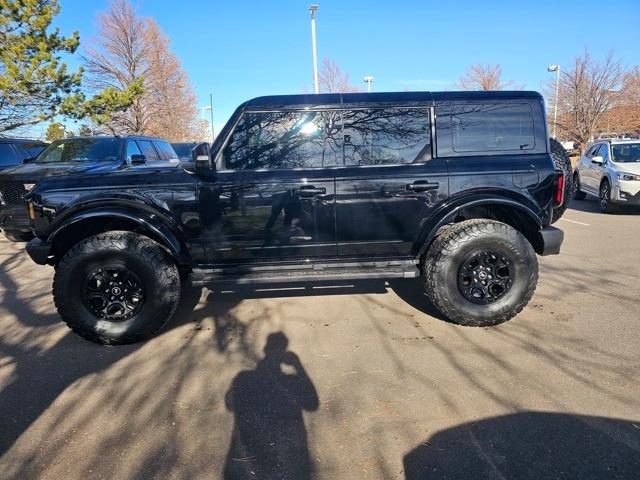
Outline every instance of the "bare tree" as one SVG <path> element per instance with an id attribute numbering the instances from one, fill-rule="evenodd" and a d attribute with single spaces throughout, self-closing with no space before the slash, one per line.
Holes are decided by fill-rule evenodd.
<path id="1" fill-rule="evenodd" d="M 490 64 L 484 65 L 478 63 L 469 67 L 456 84 L 456 88 L 463 90 L 480 90 L 484 91 L 495 90 L 502 90 L 510 88 L 515 89 L 521 89 L 521 86 L 517 85 L 511 80 L 505 82 L 502 78 L 502 68 L 499 64 L 493 65 Z"/>
<path id="2" fill-rule="evenodd" d="M 85 49 L 84 60 L 92 87 L 99 88 L 109 86 L 124 88 L 141 78 L 143 82 L 144 93 L 136 99 L 129 109 L 113 116 L 104 126 L 111 134 L 145 134 L 158 136 L 174 141 L 202 138 L 203 134 L 196 105 L 197 99 L 187 75 L 176 56 L 170 49 L 169 40 L 154 20 L 139 15 L 129 0 L 111 0 L 109 10 L 98 15 L 97 35 L 89 48 Z"/>
<path id="3" fill-rule="evenodd" d="M 352 93 L 361 91 L 358 88 L 350 84 L 349 73 L 343 73 L 335 61 L 324 58 L 318 76 L 320 92 L 325 93 Z"/>
<path id="4" fill-rule="evenodd" d="M 574 59 L 573 64 L 561 74 L 559 88 L 558 121 L 558 127 L 564 136 L 578 143 L 582 149 L 603 126 L 606 121 L 605 114 L 620 98 L 619 88 L 624 77 L 624 72 L 620 62 L 616 60 L 610 51 L 603 61 L 596 61 L 586 50 L 582 55 Z M 546 89 L 551 93 L 549 97 L 554 101 L 554 94 L 555 84 L 551 81 Z"/>
<path id="5" fill-rule="evenodd" d="M 616 100 L 605 115 L 607 127 L 607 132 L 626 133 L 640 134 L 640 66 L 636 66 L 625 73 L 622 82 L 622 86 L 618 95 L 616 93 Z"/>

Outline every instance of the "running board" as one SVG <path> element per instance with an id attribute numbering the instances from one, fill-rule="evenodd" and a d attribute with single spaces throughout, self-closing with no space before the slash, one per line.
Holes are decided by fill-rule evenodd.
<path id="1" fill-rule="evenodd" d="M 199 286 L 223 283 L 239 285 L 282 283 L 335 280 L 352 280 L 398 278 L 415 278 L 420 275 L 415 260 L 389 261 L 330 263 L 299 265 L 255 266 L 202 269 L 193 269 L 191 276 L 192 285 Z"/>

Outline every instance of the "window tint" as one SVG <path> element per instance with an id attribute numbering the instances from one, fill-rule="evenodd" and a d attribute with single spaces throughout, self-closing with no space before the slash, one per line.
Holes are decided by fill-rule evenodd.
<path id="1" fill-rule="evenodd" d="M 534 127 L 531 107 L 527 104 L 508 104 L 461 104 L 453 106 L 451 119 L 452 145 L 455 152 L 516 151 L 533 149 L 535 145 Z"/>
<path id="2" fill-rule="evenodd" d="M 20 163 L 11 145 L 7 143 L 0 143 L 0 166 L 4 167 L 9 166 L 16 165 Z"/>
<path id="3" fill-rule="evenodd" d="M 160 158 L 158 154 L 150 141 L 146 140 L 137 140 L 138 145 L 144 156 L 145 156 L 146 162 L 158 161 Z"/>
<path id="4" fill-rule="evenodd" d="M 343 111 L 344 141 L 344 164 L 349 165 L 365 165 L 408 164 L 428 160 L 431 154 L 430 145 L 430 136 L 429 113 L 427 109 L 388 108 L 384 109 L 348 110 Z"/>
<path id="5" fill-rule="evenodd" d="M 223 152 L 224 165 L 230 169 L 301 168 L 336 166 L 343 153 L 339 147 L 340 125 L 340 113 L 336 111 L 298 111 L 286 112 L 245 113 L 241 118 Z"/>
<path id="6" fill-rule="evenodd" d="M 160 155 L 163 160 L 178 160 L 178 156 L 170 144 L 164 141 L 155 141 L 153 142 Z"/>
<path id="7" fill-rule="evenodd" d="M 142 153 L 136 142 L 130 139 L 127 143 L 127 148 L 126 155 L 128 164 L 129 163 L 131 163 L 131 159 L 132 155 L 142 155 Z"/>

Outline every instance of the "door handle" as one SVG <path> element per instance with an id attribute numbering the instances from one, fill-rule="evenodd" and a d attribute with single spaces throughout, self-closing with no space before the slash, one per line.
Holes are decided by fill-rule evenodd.
<path id="1" fill-rule="evenodd" d="M 422 192 L 430 190 L 434 190 L 439 188 L 439 182 L 430 182 L 425 180 L 421 180 L 410 184 L 406 184 L 406 190 L 411 191 L 418 192 Z"/>
<path id="2" fill-rule="evenodd" d="M 322 195 L 326 194 L 326 187 L 316 187 L 312 185 L 302 185 L 295 191 L 301 196 L 307 196 Z"/>

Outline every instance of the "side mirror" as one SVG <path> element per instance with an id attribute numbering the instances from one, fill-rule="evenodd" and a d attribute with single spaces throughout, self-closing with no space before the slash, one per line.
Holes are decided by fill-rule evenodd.
<path id="1" fill-rule="evenodd" d="M 132 165 L 138 165 L 145 164 L 146 162 L 146 158 L 144 155 L 138 154 L 135 154 L 131 155 L 131 161 Z"/>
<path id="2" fill-rule="evenodd" d="M 214 171 L 215 169 L 212 163 L 211 158 L 209 154 L 209 147 L 208 143 L 201 143 L 195 147 L 192 151 L 192 156 L 196 174 L 206 174 Z"/>
<path id="3" fill-rule="evenodd" d="M 595 164 L 602 165 L 604 161 L 603 157 L 601 156 L 594 156 L 591 158 L 591 162 Z"/>
<path id="4" fill-rule="evenodd" d="M 35 157 L 26 157 L 28 158 L 24 158 L 23 163 L 30 163 L 34 161 Z"/>

